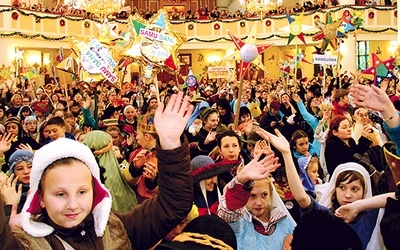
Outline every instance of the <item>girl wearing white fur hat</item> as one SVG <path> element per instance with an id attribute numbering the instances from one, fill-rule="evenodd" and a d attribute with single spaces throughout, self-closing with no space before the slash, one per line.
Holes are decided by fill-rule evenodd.
<path id="1" fill-rule="evenodd" d="M 155 117 L 155 124 L 159 137 L 159 142 L 157 146 L 157 155 L 160 156 L 159 165 L 160 180 L 159 185 L 159 195 L 146 201 L 140 206 L 127 213 L 111 212 L 111 195 L 100 180 L 99 168 L 93 154 L 87 146 L 72 140 L 61 138 L 44 146 L 35 153 L 30 180 L 31 189 L 21 214 L 21 222 L 22 230 L 11 233 L 10 228 L 4 222 L 4 202 L 0 199 L 0 244 L 3 249 L 147 249 L 157 242 L 183 220 L 192 207 L 192 189 L 193 181 L 191 176 L 188 145 L 186 140 L 181 140 L 181 135 L 193 109 L 189 104 L 189 97 L 183 97 L 183 92 L 173 96 L 165 109 L 163 103 L 159 104 Z M 176 186 L 180 187 L 177 191 Z"/>

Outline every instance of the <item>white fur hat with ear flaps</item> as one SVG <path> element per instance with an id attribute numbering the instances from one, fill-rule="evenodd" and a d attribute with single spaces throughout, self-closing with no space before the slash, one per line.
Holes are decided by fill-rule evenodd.
<path id="1" fill-rule="evenodd" d="M 66 138 L 60 138 L 40 148 L 34 155 L 31 172 L 30 181 L 30 191 L 21 213 L 21 223 L 23 230 L 33 237 L 44 237 L 51 234 L 54 230 L 52 227 L 35 219 L 42 213 L 43 209 L 40 205 L 40 194 L 39 187 L 40 181 L 45 170 L 52 163 L 63 158 L 75 158 L 83 162 L 89 169 L 93 177 L 93 183 L 94 195 L 92 208 L 92 212 L 94 219 L 94 227 L 97 237 L 103 236 L 108 220 L 111 209 L 111 205 L 112 201 L 110 192 L 106 188 L 100 181 L 100 174 L 99 167 L 90 149 L 82 143 Z"/>

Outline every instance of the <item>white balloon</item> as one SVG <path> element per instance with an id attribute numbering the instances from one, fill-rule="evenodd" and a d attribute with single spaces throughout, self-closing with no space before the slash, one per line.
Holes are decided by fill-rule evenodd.
<path id="1" fill-rule="evenodd" d="M 245 44 L 240 50 L 240 54 L 241 58 L 244 62 L 251 62 L 256 59 L 258 55 L 258 51 L 256 45 L 248 43 L 249 44 Z"/>

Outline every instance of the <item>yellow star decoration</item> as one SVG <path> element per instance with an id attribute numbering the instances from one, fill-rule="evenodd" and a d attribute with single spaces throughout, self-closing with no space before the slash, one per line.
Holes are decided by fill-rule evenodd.
<path id="1" fill-rule="evenodd" d="M 319 22 L 321 21 L 316 21 L 316 23 L 321 32 L 313 37 L 313 41 L 322 40 L 321 52 L 324 52 L 327 48 L 329 44 L 330 44 L 333 49 L 337 51 L 339 39 L 338 39 L 337 33 L 338 35 L 338 29 L 340 32 L 340 27 L 343 21 L 342 19 L 335 21 L 333 21 L 330 13 L 329 11 L 327 14 L 327 22 L 325 23 Z"/>
<path id="2" fill-rule="evenodd" d="M 139 62 L 143 67 L 152 66 L 154 70 L 161 69 L 171 71 L 175 73 L 179 72 L 179 61 L 177 57 L 178 53 L 177 52 L 182 43 L 186 42 L 186 36 L 171 29 L 165 10 L 161 10 L 156 14 L 154 15 L 150 21 L 144 19 L 138 14 L 130 17 L 128 31 L 135 35 L 134 37 L 126 48 L 123 54 Z"/>
<path id="3" fill-rule="evenodd" d="M 11 68 L 11 66 L 5 67 L 4 63 L 0 69 L 0 80 L 6 80 L 10 79 L 11 81 L 11 77 L 13 73 L 10 68 Z"/>

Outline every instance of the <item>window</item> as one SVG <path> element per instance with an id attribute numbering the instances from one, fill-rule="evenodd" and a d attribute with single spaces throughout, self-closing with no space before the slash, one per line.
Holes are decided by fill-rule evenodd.
<path id="1" fill-rule="evenodd" d="M 369 41 L 357 41 L 356 50 L 356 66 L 357 70 L 364 70 L 368 68 L 369 66 L 369 52 L 370 48 L 369 45 Z"/>

